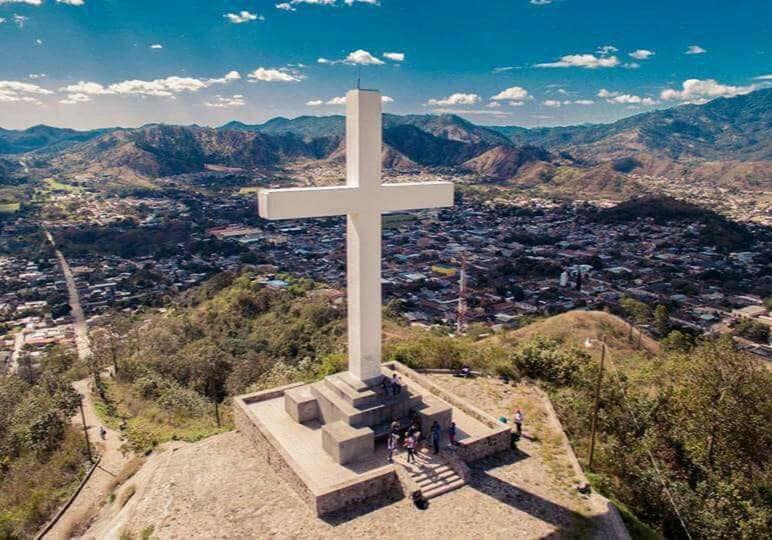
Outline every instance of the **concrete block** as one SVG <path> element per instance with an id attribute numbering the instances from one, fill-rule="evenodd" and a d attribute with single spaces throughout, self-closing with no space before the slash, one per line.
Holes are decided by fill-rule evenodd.
<path id="1" fill-rule="evenodd" d="M 421 426 L 422 434 L 429 437 L 431 427 L 434 421 L 438 422 L 444 431 L 448 428 L 452 420 L 452 407 L 438 400 L 432 398 L 428 396 L 424 396 L 425 407 L 417 412 L 421 420 Z"/>
<path id="2" fill-rule="evenodd" d="M 319 418 L 319 406 L 316 397 L 312 394 L 309 386 L 305 385 L 284 391 L 284 400 L 285 410 L 289 416 L 299 423 L 304 423 Z"/>
<path id="3" fill-rule="evenodd" d="M 374 452 L 374 431 L 368 427 L 360 428 L 354 428 L 341 421 L 323 425 L 322 432 L 322 444 L 325 451 L 339 464 L 351 463 L 361 459 L 371 457 Z"/>

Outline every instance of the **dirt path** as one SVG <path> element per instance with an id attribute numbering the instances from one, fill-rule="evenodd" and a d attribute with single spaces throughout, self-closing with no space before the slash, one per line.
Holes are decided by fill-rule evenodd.
<path id="1" fill-rule="evenodd" d="M 84 398 L 84 412 L 90 441 L 96 448 L 101 460 L 99 465 L 73 503 L 53 528 L 44 538 L 49 539 L 68 539 L 77 534 L 78 527 L 85 525 L 90 518 L 96 514 L 101 506 L 107 499 L 114 486 L 117 476 L 130 460 L 131 456 L 124 456 L 120 450 L 122 443 L 120 433 L 105 426 L 107 434 L 105 440 L 101 440 L 99 433 L 99 428 L 102 424 L 94 408 L 89 385 L 90 378 L 74 382 L 73 386 Z M 82 422 L 79 411 L 72 419 L 73 424 L 82 430 Z"/>

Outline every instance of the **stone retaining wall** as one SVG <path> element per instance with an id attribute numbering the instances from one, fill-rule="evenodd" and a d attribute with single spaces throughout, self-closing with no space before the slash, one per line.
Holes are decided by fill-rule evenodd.
<path id="1" fill-rule="evenodd" d="M 282 396 L 285 391 L 300 385 L 301 384 L 294 384 L 258 393 L 241 396 L 237 396 L 234 400 L 234 421 L 237 429 L 251 441 L 259 453 L 279 475 L 284 480 L 288 483 L 309 506 L 315 507 L 316 498 L 313 492 L 311 480 L 304 475 L 292 457 L 285 453 L 279 444 L 261 422 L 248 408 L 249 404 Z"/>
<path id="2" fill-rule="evenodd" d="M 490 428 L 492 432 L 488 434 L 467 439 L 460 442 L 459 455 L 464 461 L 471 462 L 511 448 L 511 432 L 510 428 L 502 424 L 492 416 L 436 384 L 428 378 L 399 362 L 393 361 L 383 365 L 388 368 L 399 373 L 405 377 L 412 380 L 453 407 L 457 408 Z"/>
<path id="3" fill-rule="evenodd" d="M 286 390 L 303 385 L 299 383 L 248 395 L 238 396 L 234 399 L 234 419 L 237 429 L 251 441 L 259 453 L 279 475 L 319 516 L 347 508 L 357 503 L 390 493 L 396 495 L 401 494 L 401 486 L 394 465 L 387 465 L 361 475 L 355 479 L 337 484 L 329 488 L 322 488 L 307 476 L 291 456 L 285 452 L 263 424 L 249 409 L 250 404 L 283 396 Z"/>

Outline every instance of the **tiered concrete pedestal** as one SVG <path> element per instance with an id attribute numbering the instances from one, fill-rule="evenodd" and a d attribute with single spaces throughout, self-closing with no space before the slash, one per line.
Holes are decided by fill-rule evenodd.
<path id="1" fill-rule="evenodd" d="M 350 463 L 370 458 L 374 450 L 375 438 L 387 435 L 391 423 L 396 420 L 402 423 L 414 412 L 421 418 L 422 429 L 426 434 L 436 419 L 445 430 L 451 422 L 452 408 L 438 401 L 429 402 L 405 385 L 395 396 L 388 378 L 384 374 L 385 386 L 379 382 L 374 385 L 366 385 L 347 372 L 329 376 L 319 382 L 296 388 L 285 393 L 285 408 L 290 416 L 300 423 L 319 420 L 323 423 L 323 448 L 339 464 Z"/>
<path id="2" fill-rule="evenodd" d="M 363 384 L 349 373 L 335 374 L 312 384 L 297 384 L 237 397 L 234 401 L 234 415 L 237 428 L 255 443 L 256 448 L 273 467 L 319 515 L 355 508 L 357 503 L 389 493 L 409 494 L 419 489 L 430 495 L 438 495 L 463 484 L 462 465 L 508 448 L 510 439 L 508 427 L 433 383 L 430 379 L 395 361 L 381 366 L 387 386 Z M 403 475 L 406 465 L 387 463 L 386 445 L 378 440 L 387 437 L 394 419 L 405 427 L 416 414 L 420 420 L 422 432 L 427 439 L 434 420 L 443 428 L 442 465 L 455 471 L 456 476 L 442 468 L 433 476 L 422 470 Z M 449 450 L 446 435 L 451 420 L 456 423 L 458 445 Z M 398 373 L 404 382 L 398 395 L 392 395 L 390 380 L 394 373 Z"/>

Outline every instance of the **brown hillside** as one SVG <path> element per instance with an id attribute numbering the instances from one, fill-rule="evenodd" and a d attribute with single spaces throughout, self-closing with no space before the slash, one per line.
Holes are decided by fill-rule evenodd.
<path id="1" fill-rule="evenodd" d="M 629 323 L 616 316 L 602 311 L 570 311 L 534 323 L 506 334 L 503 339 L 517 341 L 529 339 L 538 335 L 557 340 L 569 345 L 583 348 L 587 337 L 598 339 L 605 336 L 609 352 L 618 358 L 624 358 L 635 354 L 639 354 L 642 350 L 637 347 L 639 333 L 635 330 L 633 342 L 628 341 L 629 331 Z M 649 354 L 654 355 L 660 353 L 660 344 L 654 340 L 644 335 L 640 337 L 642 348 Z M 498 335 L 495 339 L 502 339 Z M 592 348 L 593 354 L 597 352 Z"/>

